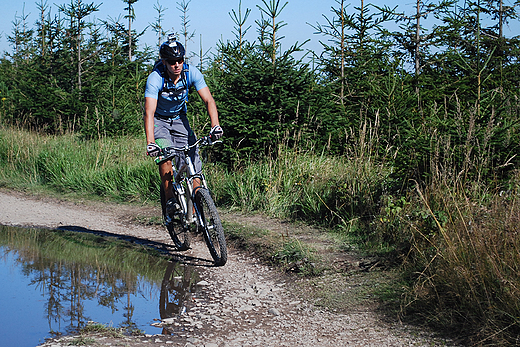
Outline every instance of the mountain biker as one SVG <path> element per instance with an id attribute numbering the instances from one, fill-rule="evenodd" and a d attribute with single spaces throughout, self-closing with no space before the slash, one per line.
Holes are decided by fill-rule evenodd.
<path id="1" fill-rule="evenodd" d="M 166 208 L 171 208 L 174 203 L 172 185 L 173 172 L 171 161 L 161 157 L 161 149 L 171 146 L 180 147 L 196 142 L 196 137 L 191 128 L 187 116 L 188 89 L 193 85 L 206 106 L 211 122 L 210 138 L 214 141 L 222 137 L 223 131 L 219 124 L 219 119 L 216 104 L 201 72 L 194 66 L 190 66 L 184 62 L 185 50 L 182 44 L 176 40 L 175 35 L 170 34 L 167 41 L 160 46 L 159 52 L 161 60 L 157 61 L 152 72 L 148 77 L 145 92 L 145 103 L 144 124 L 147 144 L 146 149 L 148 155 L 154 158 L 159 167 L 159 171 L 165 194 Z M 198 148 L 193 148 L 189 154 L 197 172 L 201 171 L 202 166 L 198 153 Z M 177 156 L 176 161 L 178 166 L 181 159 Z M 193 184 L 200 184 L 200 180 Z"/>

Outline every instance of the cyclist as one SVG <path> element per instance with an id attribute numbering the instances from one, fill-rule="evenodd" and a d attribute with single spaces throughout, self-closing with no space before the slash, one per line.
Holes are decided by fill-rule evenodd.
<path id="1" fill-rule="evenodd" d="M 146 149 L 148 155 L 156 158 L 162 183 L 164 187 L 167 211 L 175 205 L 173 197 L 172 182 L 173 174 L 171 162 L 165 160 L 160 155 L 161 149 L 170 146 L 181 147 L 196 142 L 196 137 L 191 128 L 187 116 L 187 108 L 188 92 L 190 87 L 194 86 L 206 106 L 211 122 L 210 136 L 212 140 L 217 140 L 223 135 L 223 131 L 219 124 L 219 119 L 216 104 L 202 74 L 195 66 L 191 66 L 184 62 L 185 50 L 182 44 L 176 40 L 175 35 L 170 34 L 167 41 L 160 46 L 159 52 L 160 56 L 147 80 L 145 92 L 145 103 L 144 124 L 147 144 Z M 201 163 L 197 148 L 193 148 L 189 154 L 197 172 L 201 170 Z M 180 159 L 177 155 L 176 160 L 178 165 Z"/>

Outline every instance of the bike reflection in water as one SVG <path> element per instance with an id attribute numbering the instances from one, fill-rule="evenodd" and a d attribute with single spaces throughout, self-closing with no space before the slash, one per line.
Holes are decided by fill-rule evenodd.
<path id="1" fill-rule="evenodd" d="M 162 320 L 175 317 L 184 314 L 190 302 L 192 304 L 192 295 L 195 291 L 199 276 L 193 267 L 174 262 L 170 262 L 167 269 L 162 282 L 159 304 L 159 308 L 160 316 Z M 174 333 L 169 327 L 164 327 L 162 334 L 167 335 L 171 335 Z"/>

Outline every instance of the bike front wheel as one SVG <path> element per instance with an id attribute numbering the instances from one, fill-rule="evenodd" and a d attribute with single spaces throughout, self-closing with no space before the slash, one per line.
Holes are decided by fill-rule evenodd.
<path id="1" fill-rule="evenodd" d="M 224 234 L 224 230 L 217 210 L 213 200 L 208 189 L 204 188 L 200 188 L 196 191 L 195 198 L 195 202 L 196 210 L 199 215 L 199 226 L 204 236 L 205 241 L 216 266 L 223 266 L 227 261 L 227 248 Z"/>

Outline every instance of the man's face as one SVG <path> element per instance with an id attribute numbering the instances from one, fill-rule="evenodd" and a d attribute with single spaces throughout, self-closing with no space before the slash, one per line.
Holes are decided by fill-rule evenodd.
<path id="1" fill-rule="evenodd" d="M 180 58 L 182 59 L 173 59 L 163 60 L 167 68 L 170 73 L 176 76 L 180 75 L 182 71 L 184 59 Z"/>

